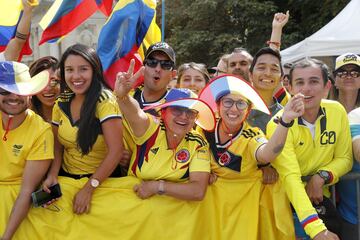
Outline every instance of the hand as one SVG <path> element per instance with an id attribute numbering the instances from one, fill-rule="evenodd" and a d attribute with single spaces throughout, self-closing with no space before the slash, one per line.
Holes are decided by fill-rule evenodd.
<path id="1" fill-rule="evenodd" d="M 34 7 L 35 6 L 36 6 L 40 3 L 36 0 L 22 0 L 22 3 L 24 12 L 32 12 L 32 10 Z"/>
<path id="2" fill-rule="evenodd" d="M 272 24 L 273 29 L 274 28 L 281 28 L 281 29 L 285 26 L 289 19 L 289 11 L 287 11 L 286 14 L 282 13 L 275 13 L 274 16 Z"/>
<path id="3" fill-rule="evenodd" d="M 75 196 L 73 200 L 73 212 L 76 214 L 90 213 L 90 207 L 92 196 L 94 189 L 87 183 Z"/>
<path id="4" fill-rule="evenodd" d="M 322 188 L 324 184 L 324 179 L 323 179 L 317 174 L 316 174 L 312 176 L 308 182 L 305 188 L 306 191 L 308 196 L 313 203 L 318 204 L 322 202 L 323 200 L 323 190 Z"/>
<path id="5" fill-rule="evenodd" d="M 210 185 L 216 182 L 217 178 L 217 175 L 215 173 L 211 172 L 209 175 L 209 179 L 208 184 Z"/>
<path id="6" fill-rule="evenodd" d="M 316 235 L 313 239 L 314 240 L 340 240 L 339 237 L 335 234 L 327 230 L 325 230 L 321 232 Z"/>
<path id="7" fill-rule="evenodd" d="M 133 74 L 134 69 L 135 61 L 133 58 L 130 62 L 129 68 L 127 72 L 121 72 L 117 73 L 115 85 L 114 90 L 115 95 L 119 98 L 126 96 L 133 87 L 136 81 L 139 77 L 143 75 L 144 67 L 141 67 L 137 73 Z"/>
<path id="8" fill-rule="evenodd" d="M 49 188 L 54 185 L 58 183 L 58 179 L 57 176 L 50 175 L 49 174 L 45 180 L 42 185 L 42 189 L 46 192 L 49 193 L 51 192 Z M 46 207 L 45 208 L 52 204 L 54 202 L 58 200 L 60 198 L 55 198 L 57 199 L 54 199 L 50 201 L 43 205 L 45 206 L 42 207 Z"/>
<path id="9" fill-rule="evenodd" d="M 300 93 L 298 93 L 290 99 L 288 103 L 285 105 L 284 110 L 282 117 L 282 120 L 287 123 L 289 123 L 293 120 L 303 115 L 305 111 L 304 99 L 304 95 Z"/>
<path id="10" fill-rule="evenodd" d="M 277 172 L 273 167 L 269 166 L 264 166 L 266 167 L 262 167 L 261 169 L 263 176 L 262 184 L 273 184 L 277 181 L 279 176 Z"/>
<path id="11" fill-rule="evenodd" d="M 125 149 L 124 148 L 122 156 L 119 163 L 120 165 L 121 166 L 127 169 L 128 169 L 131 157 L 131 155 L 130 151 L 129 151 Z"/>
<path id="12" fill-rule="evenodd" d="M 139 184 L 134 186 L 134 192 L 136 193 L 138 197 L 142 199 L 146 199 L 154 195 L 158 192 L 159 184 L 161 184 L 157 181 L 144 181 Z"/>

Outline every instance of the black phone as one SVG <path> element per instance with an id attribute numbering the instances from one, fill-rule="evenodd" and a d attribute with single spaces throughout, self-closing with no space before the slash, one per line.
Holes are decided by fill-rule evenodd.
<path id="1" fill-rule="evenodd" d="M 48 193 L 41 189 L 37 191 L 32 193 L 32 200 L 33 204 L 35 207 L 39 207 L 56 198 L 58 198 L 62 196 L 62 194 L 61 189 L 59 184 L 55 184 L 49 188 L 51 192 L 52 193 Z"/>

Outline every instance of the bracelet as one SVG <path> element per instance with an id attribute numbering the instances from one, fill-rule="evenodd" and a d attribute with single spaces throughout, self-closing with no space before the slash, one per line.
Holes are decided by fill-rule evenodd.
<path id="1" fill-rule="evenodd" d="M 272 44 L 274 45 L 278 48 L 280 48 L 281 44 L 282 43 L 278 42 L 268 40 L 268 41 L 265 43 L 269 45 Z"/>
<path id="2" fill-rule="evenodd" d="M 17 31 L 16 32 L 15 37 L 22 40 L 27 40 L 28 34 L 23 34 Z"/>
<path id="3" fill-rule="evenodd" d="M 119 101 L 125 101 L 129 96 L 130 95 L 126 95 L 122 97 L 120 97 L 115 94 L 116 99 Z"/>
<path id="4" fill-rule="evenodd" d="M 158 192 L 156 192 L 160 195 L 163 195 L 165 193 L 164 184 L 164 180 L 159 180 Z"/>
<path id="5" fill-rule="evenodd" d="M 294 121 L 293 119 L 291 122 L 287 123 L 283 121 L 282 117 L 280 117 L 279 122 L 282 126 L 286 128 L 290 128 L 292 125 L 293 127 Z"/>

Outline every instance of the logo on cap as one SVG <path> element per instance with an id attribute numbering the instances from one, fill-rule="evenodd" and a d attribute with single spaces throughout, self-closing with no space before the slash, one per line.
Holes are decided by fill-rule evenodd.
<path id="1" fill-rule="evenodd" d="M 343 60 L 343 63 L 346 63 L 352 61 L 357 61 L 357 56 L 353 54 L 349 54 L 351 55 L 346 55 Z"/>

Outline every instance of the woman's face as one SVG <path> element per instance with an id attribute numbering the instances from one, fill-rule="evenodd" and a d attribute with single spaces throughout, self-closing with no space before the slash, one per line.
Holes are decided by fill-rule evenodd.
<path id="1" fill-rule="evenodd" d="M 247 114 L 250 109 L 248 100 L 239 95 L 233 94 L 228 94 L 221 98 L 218 104 L 218 106 L 219 114 L 223 122 L 230 128 L 239 128 L 244 120 Z"/>
<path id="2" fill-rule="evenodd" d="M 162 111 L 162 117 L 168 132 L 173 135 L 175 135 L 179 137 L 184 137 L 186 133 L 188 133 L 193 127 L 197 116 L 197 112 L 194 110 L 189 109 L 181 107 L 167 107 L 166 109 Z"/>
<path id="3" fill-rule="evenodd" d="M 57 97 L 59 96 L 60 92 L 60 81 L 57 76 L 55 71 L 51 69 L 46 70 L 49 72 L 49 82 L 47 86 L 43 91 L 36 95 L 36 96 L 42 104 L 48 107 L 52 107 L 54 104 Z"/>
<path id="4" fill-rule="evenodd" d="M 343 91 L 352 91 L 356 90 L 360 88 L 360 74 L 358 73 L 359 69 L 354 65 L 353 64 L 349 64 L 342 67 L 335 76 L 335 87 L 340 90 Z"/>
<path id="5" fill-rule="evenodd" d="M 185 70 L 180 80 L 180 88 L 187 88 L 191 90 L 197 94 L 204 88 L 206 84 L 206 80 L 203 75 L 202 73 L 197 70 L 190 68 L 186 70 Z"/>
<path id="6" fill-rule="evenodd" d="M 93 71 L 92 67 L 88 61 L 81 56 L 77 55 L 69 55 L 66 59 L 64 63 L 64 67 L 65 79 L 66 83 L 71 90 L 76 94 L 79 95 L 85 95 L 88 90 L 91 84 L 92 79 L 93 75 Z"/>

